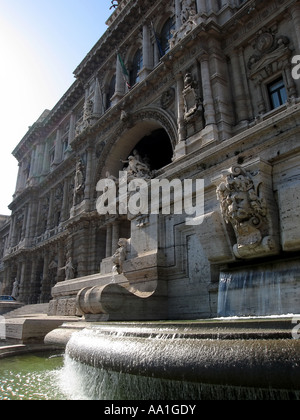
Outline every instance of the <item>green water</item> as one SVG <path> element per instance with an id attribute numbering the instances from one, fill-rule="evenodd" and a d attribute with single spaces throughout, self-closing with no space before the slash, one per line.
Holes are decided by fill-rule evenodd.
<path id="1" fill-rule="evenodd" d="M 65 399 L 59 388 L 59 377 L 63 364 L 63 357 L 55 354 L 43 353 L 32 354 L 0 359 L 0 400 L 58 400 Z"/>

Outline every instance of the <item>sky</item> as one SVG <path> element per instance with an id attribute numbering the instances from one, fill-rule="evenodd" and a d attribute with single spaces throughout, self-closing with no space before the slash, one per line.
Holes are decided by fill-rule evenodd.
<path id="1" fill-rule="evenodd" d="M 7 215 L 11 213 L 7 206 L 12 202 L 16 184 L 18 169 L 18 161 L 12 156 L 12 152 L 31 126 L 39 117 L 45 109 L 52 109 L 75 80 L 73 73 L 76 68 L 100 38 L 107 28 L 105 22 L 113 12 L 110 8 L 112 0 L 0 0 L 0 124 L 1 128 L 0 135 L 0 214 Z"/>

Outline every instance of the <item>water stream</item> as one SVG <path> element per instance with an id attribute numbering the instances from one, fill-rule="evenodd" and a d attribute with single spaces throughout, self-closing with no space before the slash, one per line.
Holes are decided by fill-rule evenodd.
<path id="1" fill-rule="evenodd" d="M 297 261 L 293 265 L 280 262 L 269 264 L 255 266 L 244 269 L 229 270 L 221 273 L 220 278 L 218 298 L 218 317 L 224 317 L 239 316 L 237 317 L 250 316 L 281 315 L 299 312 L 300 297 L 299 286 L 299 262 Z"/>
<path id="2" fill-rule="evenodd" d="M 58 400 L 66 398 L 60 387 L 60 379 L 64 362 L 63 357 L 52 353 L 51 354 L 43 352 L 6 358 L 0 360 L 0 400 Z"/>

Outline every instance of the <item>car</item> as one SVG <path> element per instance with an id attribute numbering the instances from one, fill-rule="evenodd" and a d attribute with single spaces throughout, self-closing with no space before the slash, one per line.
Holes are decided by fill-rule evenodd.
<path id="1" fill-rule="evenodd" d="M 17 300 L 12 296 L 6 295 L 1 295 L 0 298 L 0 302 L 13 302 Z"/>

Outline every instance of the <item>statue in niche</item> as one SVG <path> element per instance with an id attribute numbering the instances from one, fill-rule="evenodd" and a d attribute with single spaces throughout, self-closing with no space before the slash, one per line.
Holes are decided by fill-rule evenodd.
<path id="1" fill-rule="evenodd" d="M 120 238 L 118 242 L 118 248 L 113 256 L 113 261 L 114 265 L 113 270 L 113 275 L 116 274 L 122 274 L 123 272 L 123 264 L 126 259 L 127 249 L 128 240 L 123 238 Z"/>
<path id="2" fill-rule="evenodd" d="M 81 134 L 81 133 L 92 125 L 95 120 L 94 111 L 94 104 L 93 100 L 90 99 L 85 102 L 83 110 L 83 115 L 82 120 L 80 119 L 77 123 L 75 129 L 75 135 L 77 136 Z"/>
<path id="3" fill-rule="evenodd" d="M 183 2 L 181 14 L 181 20 L 183 25 L 187 23 L 190 20 L 194 21 L 195 20 L 196 12 L 195 1 L 193 0 L 185 0 L 187 1 Z"/>
<path id="4" fill-rule="evenodd" d="M 93 110 L 94 104 L 92 100 L 87 100 L 84 106 L 84 110 L 83 119 L 84 121 L 88 121 L 88 123 L 90 119 L 93 115 Z"/>
<path id="5" fill-rule="evenodd" d="M 75 182 L 74 189 L 73 202 L 73 206 L 75 206 L 80 203 L 83 199 L 85 185 L 84 174 L 84 166 L 81 159 L 79 159 L 76 165 L 76 169 L 74 181 Z"/>
<path id="6" fill-rule="evenodd" d="M 190 122 L 194 120 L 201 111 L 202 113 L 202 106 L 200 98 L 197 91 L 197 85 L 193 78 L 192 73 L 188 73 L 185 75 L 184 84 L 183 96 L 184 102 L 184 118 L 186 122 Z"/>
<path id="7" fill-rule="evenodd" d="M 128 180 L 129 181 L 130 181 L 135 178 L 151 179 L 151 171 L 150 166 L 146 160 L 147 159 L 142 159 L 137 150 L 133 150 L 133 155 L 129 156 L 127 161 L 125 161 L 121 160 L 122 163 L 128 163 L 128 166 L 124 168 L 124 172 L 127 172 Z"/>
<path id="8" fill-rule="evenodd" d="M 66 262 L 66 265 L 64 267 L 60 268 L 61 272 L 63 270 L 65 270 L 65 280 L 70 280 L 75 278 L 75 269 L 73 265 L 72 259 L 73 258 L 69 257 Z"/>
<path id="9" fill-rule="evenodd" d="M 172 36 L 169 42 L 172 49 L 176 44 L 193 30 L 197 25 L 197 16 L 195 2 L 194 0 L 186 0 L 182 2 L 181 21 L 182 24 L 179 30 L 171 30 Z"/>
<path id="10" fill-rule="evenodd" d="M 235 255 L 239 258 L 245 258 L 259 253 L 271 251 L 272 247 L 272 238 L 270 237 L 269 224 L 267 218 L 267 207 L 265 199 L 260 196 L 260 185 L 256 186 L 252 174 L 238 166 L 231 169 L 230 173 L 226 176 L 225 181 L 221 183 L 217 189 L 217 196 L 220 203 L 223 216 L 227 224 L 231 224 L 234 230 L 237 239 L 237 243 L 233 249 Z"/>

